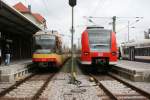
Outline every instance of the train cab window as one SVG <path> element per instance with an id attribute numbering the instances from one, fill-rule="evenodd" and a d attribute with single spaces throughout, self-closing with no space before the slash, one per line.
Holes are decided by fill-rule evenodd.
<path id="1" fill-rule="evenodd" d="M 88 30 L 89 42 L 91 51 L 97 51 L 101 52 L 106 51 L 110 51 L 111 43 L 110 45 L 111 39 L 111 31 L 110 30 L 98 29 L 90 29 Z"/>

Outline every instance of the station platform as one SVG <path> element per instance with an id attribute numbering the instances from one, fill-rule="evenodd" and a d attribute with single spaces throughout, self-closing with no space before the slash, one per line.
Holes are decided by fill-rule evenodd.
<path id="1" fill-rule="evenodd" d="M 123 77 L 124 77 L 133 81 L 140 82 L 150 82 L 150 63 L 146 63 L 133 61 L 123 60 L 119 60 L 115 66 L 112 66 L 112 71 Z"/>
<path id="2" fill-rule="evenodd" d="M 24 78 L 29 75 L 30 75 L 29 68 L 31 66 L 32 62 L 32 60 L 28 60 L 30 59 L 26 60 L 23 60 L 15 61 L 11 63 L 9 64 L 11 65 L 7 65 L 7 66 L 3 64 L 1 65 L 0 66 L 0 81 L 1 83 L 5 82 L 12 83 Z"/>

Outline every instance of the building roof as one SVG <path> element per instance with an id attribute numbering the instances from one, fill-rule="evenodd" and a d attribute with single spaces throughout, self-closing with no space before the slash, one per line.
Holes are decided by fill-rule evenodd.
<path id="1" fill-rule="evenodd" d="M 42 16 L 38 13 L 32 13 L 33 16 L 41 23 L 43 23 L 45 20 L 43 16 Z"/>
<path id="2" fill-rule="evenodd" d="M 43 23 L 45 20 L 43 16 L 38 13 L 33 13 L 29 10 L 30 9 L 26 7 L 23 3 L 19 2 L 20 3 L 15 4 L 13 7 L 22 13 L 30 13 L 34 18 L 35 16 L 35 18 L 38 22 Z"/>
<path id="3" fill-rule="evenodd" d="M 13 7 L 22 13 L 30 13 L 30 11 L 23 3 L 19 2 L 20 3 L 15 4 Z"/>

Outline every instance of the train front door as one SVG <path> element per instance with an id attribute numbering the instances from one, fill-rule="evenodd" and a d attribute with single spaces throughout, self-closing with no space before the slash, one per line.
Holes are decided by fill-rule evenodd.
<path id="1" fill-rule="evenodd" d="M 130 47 L 129 48 L 129 59 L 132 61 L 136 60 L 135 59 L 135 50 L 134 46 Z"/>

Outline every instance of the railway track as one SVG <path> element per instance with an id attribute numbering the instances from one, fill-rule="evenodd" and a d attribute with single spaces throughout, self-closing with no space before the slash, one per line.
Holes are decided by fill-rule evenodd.
<path id="1" fill-rule="evenodd" d="M 150 94 L 136 87 L 125 81 L 120 78 L 117 77 L 117 76 L 110 73 L 106 75 L 97 76 L 92 74 L 89 75 L 93 78 L 97 85 L 99 85 L 100 89 L 101 89 L 100 94 L 102 95 L 99 95 L 102 100 L 149 100 L 150 98 Z"/>
<path id="2" fill-rule="evenodd" d="M 35 100 L 39 99 L 40 96 L 45 89 L 52 78 L 56 73 L 47 73 L 45 74 L 35 74 L 28 77 L 23 80 L 18 82 L 7 89 L 1 92 L 0 95 L 0 100 Z"/>

